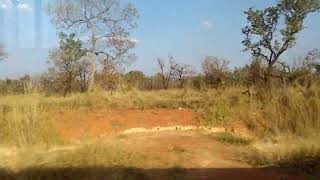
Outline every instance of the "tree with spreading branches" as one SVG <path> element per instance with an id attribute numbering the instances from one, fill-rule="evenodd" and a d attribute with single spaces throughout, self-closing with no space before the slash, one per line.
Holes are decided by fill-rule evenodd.
<path id="1" fill-rule="evenodd" d="M 177 64 L 175 68 L 175 77 L 180 83 L 180 88 L 184 88 L 186 83 L 187 79 L 192 76 L 194 72 L 193 72 L 191 67 L 190 65 L 182 64 Z"/>
<path id="2" fill-rule="evenodd" d="M 247 22 L 248 24 L 242 31 L 246 38 L 242 41 L 246 51 L 251 51 L 252 55 L 262 59 L 267 62 L 267 69 L 264 78 L 266 82 L 269 81 L 274 65 L 278 62 L 281 55 L 287 50 L 295 45 L 298 33 L 304 29 L 304 22 L 308 15 L 319 10 L 319 0 L 281 0 L 274 6 L 268 7 L 265 9 L 255 9 L 251 8 L 244 13 L 247 15 Z"/>
<path id="3" fill-rule="evenodd" d="M 49 6 L 49 14 L 51 14 L 53 20 L 60 29 L 67 32 L 74 32 L 82 38 L 88 41 L 88 51 L 91 57 L 91 73 L 89 83 L 89 91 L 93 88 L 95 81 L 95 75 L 97 70 L 97 66 L 96 64 L 98 59 L 104 59 L 108 61 L 124 61 L 133 55 L 128 51 L 135 46 L 135 42 L 130 37 L 130 33 L 137 25 L 138 12 L 132 3 L 124 3 L 120 0 L 58 0 Z"/>
<path id="4" fill-rule="evenodd" d="M 211 56 L 206 56 L 203 62 L 202 63 L 202 70 L 205 76 L 205 80 L 210 86 L 217 87 L 221 85 L 226 78 L 226 75 L 228 70 L 228 66 L 230 62 L 229 60 L 222 58 Z"/>
<path id="5" fill-rule="evenodd" d="M 158 75 L 160 76 L 163 88 L 166 89 L 170 88 L 169 87 L 169 84 L 172 79 L 173 79 L 176 72 L 176 68 L 178 67 L 178 64 L 173 61 L 173 57 L 171 56 L 169 56 L 169 63 L 167 66 L 166 63 L 163 59 L 159 58 L 157 60 L 159 71 Z"/>
<path id="6" fill-rule="evenodd" d="M 60 44 L 59 48 L 52 50 L 49 54 L 49 72 L 56 80 L 58 86 L 65 96 L 72 91 L 72 86 L 75 81 L 76 77 L 79 76 L 82 78 L 81 74 L 83 65 L 80 60 L 86 56 L 86 50 L 82 48 L 82 42 L 78 39 L 76 39 L 74 34 L 67 35 L 63 33 L 60 33 Z M 80 87 L 81 90 L 84 87 Z"/>

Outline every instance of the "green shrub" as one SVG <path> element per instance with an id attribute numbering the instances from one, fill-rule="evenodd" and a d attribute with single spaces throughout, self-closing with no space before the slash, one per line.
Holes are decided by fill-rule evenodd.
<path id="1" fill-rule="evenodd" d="M 225 133 L 217 133 L 215 136 L 216 139 L 221 142 L 233 144 L 240 145 L 246 145 L 250 144 L 251 141 L 248 139 L 238 136 L 237 136 L 233 134 L 228 132 L 223 132 Z"/>

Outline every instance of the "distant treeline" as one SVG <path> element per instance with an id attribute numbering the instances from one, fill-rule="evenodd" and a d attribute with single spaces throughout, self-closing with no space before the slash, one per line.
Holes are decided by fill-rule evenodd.
<path id="1" fill-rule="evenodd" d="M 278 0 L 276 4 L 264 9 L 258 9 L 250 8 L 245 11 L 246 19 L 246 25 L 242 30 L 244 37 L 242 43 L 246 51 L 252 54 L 252 63 L 242 68 L 229 69 L 229 60 L 222 58 L 207 56 L 202 63 L 202 72 L 196 73 L 191 66 L 175 62 L 173 57 L 169 57 L 169 60 L 157 59 L 158 69 L 154 76 L 147 76 L 138 71 L 132 71 L 124 74 L 122 70 L 135 56 L 130 50 L 134 48 L 137 43 L 130 36 L 133 29 L 137 28 L 138 11 L 133 4 L 120 3 L 120 0 L 101 1 L 91 0 L 71 1 L 61 0 L 50 5 L 48 12 L 60 33 L 60 40 L 59 47 L 52 49 L 49 54 L 49 67 L 47 72 L 37 78 L 28 76 L 15 80 L 3 80 L 0 84 L 0 94 L 39 92 L 50 94 L 58 93 L 65 95 L 74 92 L 84 92 L 91 91 L 95 88 L 101 88 L 107 90 L 122 90 L 135 88 L 143 90 L 150 90 L 176 88 L 192 88 L 196 89 L 217 88 L 225 88 L 231 86 L 243 86 L 247 88 L 246 93 L 250 96 L 250 87 L 255 86 L 269 87 L 274 86 L 299 85 L 308 87 L 317 82 L 320 71 L 319 56 L 319 49 L 312 50 L 306 56 L 301 58 L 292 66 L 280 60 L 282 55 L 296 44 L 298 34 L 305 28 L 304 23 L 309 14 L 319 12 L 320 8 L 319 0 L 301 0 L 297 1 L 287 0 Z M 0 60 L 4 59 L 7 55 L 0 45 Z M 86 40 L 82 42 L 79 37 Z"/>
<path id="2" fill-rule="evenodd" d="M 248 88 L 246 93 L 250 93 L 250 87 L 255 86 L 266 86 L 267 82 L 269 86 L 276 86 L 281 87 L 291 85 L 309 87 L 313 84 L 318 84 L 320 76 L 320 50 L 313 50 L 304 57 L 299 59 L 294 65 L 290 66 L 284 63 L 278 63 L 273 67 L 270 80 L 266 82 L 266 77 L 267 65 L 262 61 L 258 59 L 254 59 L 251 64 L 241 68 L 229 69 L 228 67 L 229 61 L 221 58 L 211 57 L 206 57 L 202 64 L 202 72 L 198 73 L 194 72 L 191 66 L 177 63 L 170 56 L 170 61 L 166 63 L 164 60 L 158 59 L 158 72 L 152 76 L 148 76 L 140 71 L 131 71 L 127 73 L 122 73 L 115 70 L 110 66 L 105 66 L 95 74 L 96 84 L 96 88 L 107 90 L 128 90 L 132 89 L 147 90 L 155 90 L 175 88 L 191 88 L 197 90 L 204 90 L 210 88 L 225 88 L 237 86 L 238 87 Z M 27 75 L 18 79 L 8 79 L 0 80 L 0 94 L 4 95 L 9 94 L 31 93 L 36 92 L 48 94 L 59 94 L 66 95 L 73 92 L 86 92 L 88 85 L 87 76 L 89 76 L 90 71 L 83 70 L 83 66 L 77 66 L 71 71 L 50 71 L 37 76 L 31 76 Z"/>

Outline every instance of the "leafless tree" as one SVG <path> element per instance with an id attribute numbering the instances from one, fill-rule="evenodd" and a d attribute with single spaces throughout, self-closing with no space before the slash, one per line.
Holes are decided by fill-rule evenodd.
<path id="1" fill-rule="evenodd" d="M 176 72 L 176 67 L 177 69 L 178 64 L 177 64 L 173 61 L 173 57 L 171 55 L 169 58 L 169 63 L 167 68 L 166 65 L 165 61 L 159 58 L 157 60 L 159 71 L 159 73 L 162 83 L 164 89 L 168 89 L 169 85 L 169 84 L 171 80 L 174 76 Z"/>
<path id="2" fill-rule="evenodd" d="M 320 50 L 318 49 L 314 49 L 308 52 L 308 53 L 304 59 L 305 63 L 303 64 L 312 70 L 313 68 L 314 70 L 319 76 L 320 72 Z"/>
<path id="3" fill-rule="evenodd" d="M 204 73 L 208 73 L 212 72 L 216 70 L 220 70 L 223 71 L 228 69 L 228 66 L 230 62 L 229 60 L 222 58 L 220 58 L 212 56 L 206 56 L 202 64 L 202 66 Z"/>
<path id="4" fill-rule="evenodd" d="M 205 79 L 209 85 L 217 86 L 220 85 L 225 78 L 226 74 L 227 69 L 228 71 L 228 65 L 231 62 L 223 58 L 219 58 L 211 56 L 207 56 L 203 62 L 202 64 L 202 68 L 203 72 L 205 75 Z"/>
<path id="5" fill-rule="evenodd" d="M 6 54 L 4 48 L 4 46 L 2 45 L 0 45 L 0 60 L 4 60 L 2 59 L 6 58 Z"/>
<path id="6" fill-rule="evenodd" d="M 101 58 L 101 63 L 103 67 L 102 77 L 103 83 L 103 87 L 106 89 L 115 89 L 116 76 L 117 70 L 117 64 L 111 59 L 107 58 L 103 58 L 102 60 Z"/>
<path id="7" fill-rule="evenodd" d="M 177 64 L 175 68 L 175 74 L 176 78 L 180 83 L 180 88 L 184 88 L 186 81 L 187 78 L 191 76 L 192 76 L 193 72 L 190 65 L 181 64 Z"/>
<path id="8" fill-rule="evenodd" d="M 86 60 L 87 57 L 83 57 L 85 58 L 82 58 L 76 62 L 76 68 L 78 72 L 79 81 L 80 89 L 81 92 L 85 92 L 86 91 L 88 87 L 88 83 L 90 72 L 90 65 L 89 61 Z"/>
<path id="9" fill-rule="evenodd" d="M 88 49 L 91 55 L 91 73 L 89 83 L 89 91 L 93 88 L 95 80 L 95 76 L 97 69 L 97 58 L 104 58 L 113 61 L 123 60 L 129 53 L 129 50 L 133 48 L 136 43 L 130 39 L 130 31 L 137 26 L 136 21 L 138 17 L 138 12 L 132 3 L 123 3 L 119 0 L 58 0 L 50 5 L 49 12 L 58 27 L 66 31 L 76 32 L 80 37 L 84 37 L 84 39 L 88 39 Z"/>

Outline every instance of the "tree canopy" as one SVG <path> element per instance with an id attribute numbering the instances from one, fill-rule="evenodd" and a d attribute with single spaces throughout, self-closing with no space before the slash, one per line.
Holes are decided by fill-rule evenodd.
<path id="1" fill-rule="evenodd" d="M 79 75 L 81 68 L 81 64 L 82 64 L 80 60 L 86 55 L 86 50 L 82 48 L 82 42 L 78 39 L 76 39 L 74 34 L 67 35 L 63 33 L 60 33 L 60 45 L 58 49 L 55 49 L 50 52 L 50 66 L 49 71 L 55 80 L 58 86 L 62 89 L 64 94 L 71 93 L 72 85 L 75 79 Z"/>
<path id="2" fill-rule="evenodd" d="M 246 51 L 251 51 L 253 56 L 261 58 L 266 61 L 268 65 L 269 73 L 274 64 L 278 61 L 281 55 L 288 49 L 294 46 L 296 42 L 297 38 L 297 34 L 303 30 L 304 26 L 304 22 L 306 18 L 310 13 L 318 11 L 320 7 L 318 0 L 281 0 L 274 6 L 268 7 L 264 9 L 257 9 L 251 8 L 244 13 L 247 15 L 247 21 L 248 25 L 242 29 L 243 34 L 246 36 L 242 43 L 244 44 Z"/>
<path id="3" fill-rule="evenodd" d="M 136 43 L 130 39 L 130 31 L 136 27 L 137 25 L 136 21 L 138 17 L 138 12 L 132 3 L 123 3 L 119 0 L 57 0 L 50 6 L 49 11 L 53 20 L 60 29 L 66 32 L 74 32 L 84 39 L 88 41 L 88 52 L 91 52 L 92 57 L 91 60 L 91 66 L 90 88 L 92 88 L 96 71 L 96 64 L 97 58 L 106 59 L 109 61 L 119 61 L 130 56 L 129 51 Z"/>

